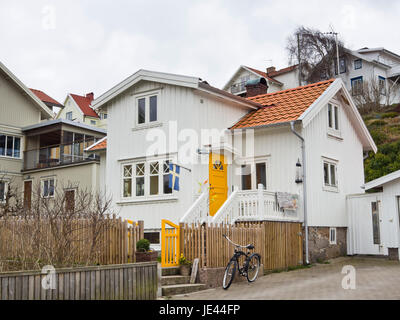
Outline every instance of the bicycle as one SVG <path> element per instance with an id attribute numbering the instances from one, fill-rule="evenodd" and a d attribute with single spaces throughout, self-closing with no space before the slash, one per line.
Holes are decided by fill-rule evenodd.
<path id="1" fill-rule="evenodd" d="M 234 253 L 227 266 L 225 270 L 223 281 L 223 287 L 226 291 L 229 288 L 235 276 L 236 270 L 237 268 L 241 276 L 246 277 L 249 283 L 255 281 L 257 277 L 259 272 L 261 256 L 257 253 L 250 254 L 250 250 L 254 250 L 254 245 L 250 244 L 245 246 L 239 245 L 230 240 L 226 235 L 222 236 L 233 245 L 235 246 Z M 244 262 L 242 267 L 239 266 L 239 258 L 244 255 L 246 258 Z M 238 248 L 244 248 L 248 249 L 247 254 Z"/>

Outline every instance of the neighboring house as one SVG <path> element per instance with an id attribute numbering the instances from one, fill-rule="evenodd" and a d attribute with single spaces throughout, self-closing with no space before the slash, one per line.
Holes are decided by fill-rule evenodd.
<path id="1" fill-rule="evenodd" d="M 56 119 L 65 119 L 78 122 L 87 124 L 93 126 L 106 129 L 107 123 L 107 113 L 103 112 L 98 114 L 92 109 L 91 105 L 94 98 L 94 93 L 89 93 L 84 96 L 74 94 L 70 93 L 66 98 L 64 103 L 64 107 L 57 115 Z"/>
<path id="2" fill-rule="evenodd" d="M 382 97 L 380 102 L 390 104 L 400 102 L 400 56 L 383 48 L 376 48 L 372 49 L 364 48 L 355 51 L 347 50 L 348 58 L 340 58 L 340 76 L 344 82 L 348 90 L 355 96 L 362 94 L 363 84 L 364 82 L 374 83 L 378 86 Z"/>
<path id="3" fill-rule="evenodd" d="M 64 119 L 56 119 L 24 127 L 22 131 L 25 136 L 26 144 L 25 150 L 23 154 L 23 166 L 22 170 L 24 187 L 24 202 L 29 208 L 32 196 L 32 192 L 36 192 L 38 187 L 43 197 L 54 197 L 57 192 L 68 192 L 70 200 L 75 198 L 75 193 L 78 189 L 94 194 L 101 191 L 100 186 L 100 165 L 99 158 L 94 155 L 90 155 L 85 152 L 86 148 L 103 138 L 106 134 L 105 130 L 91 126 L 86 124 Z"/>
<path id="4" fill-rule="evenodd" d="M 39 99 L 53 111 L 55 117 L 58 113 L 63 107 L 63 105 L 45 93 L 43 91 L 35 89 L 30 89 Z"/>
<path id="5" fill-rule="evenodd" d="M 69 192 L 69 199 L 73 200 L 73 193 L 79 188 L 85 189 L 91 192 L 99 191 L 99 160 L 93 155 L 86 155 L 84 149 L 105 136 L 105 130 L 84 124 L 62 119 L 53 120 L 53 111 L 41 99 L 55 106 L 56 101 L 46 101 L 50 98 L 37 91 L 32 91 L 19 81 L 4 65 L 0 63 L 0 111 L 1 115 L 0 126 L 0 203 L 7 202 L 7 192 L 11 187 L 24 197 L 24 205 L 30 207 L 33 193 L 39 188 L 42 196 L 47 197 L 53 197 L 57 191 Z"/>
<path id="6" fill-rule="evenodd" d="M 365 91 L 365 85 L 368 81 L 371 90 L 371 82 L 380 92 L 381 96 L 380 103 L 385 104 L 400 103 L 400 56 L 390 51 L 383 48 L 363 48 L 355 51 L 349 49 L 345 49 L 346 55 L 339 57 L 339 76 L 337 70 L 337 64 L 336 59 L 332 67 L 336 78 L 340 77 L 343 81 L 347 89 L 355 99 Z M 246 83 L 250 80 L 262 77 L 266 79 L 268 84 L 267 92 L 270 93 L 296 87 L 300 85 L 299 80 L 298 65 L 294 65 L 280 70 L 275 70 L 275 67 L 268 67 L 265 72 L 244 66 L 241 66 L 222 89 L 236 95 L 245 96 L 250 97 L 246 92 Z M 327 80 L 327 73 L 319 75 L 321 80 Z M 302 81 L 301 85 L 306 84 Z"/>
<path id="7" fill-rule="evenodd" d="M 247 92 L 246 89 L 246 83 L 249 81 L 258 79 L 261 77 L 267 79 L 266 83 L 268 87 L 261 93 L 274 92 L 282 90 L 289 88 L 293 88 L 289 85 L 297 86 L 297 83 L 293 83 L 292 79 L 289 80 L 287 74 L 290 74 L 289 69 L 291 70 L 291 68 L 285 68 L 288 70 L 282 70 L 276 71 L 274 67 L 270 68 L 267 68 L 266 72 L 261 71 L 254 68 L 249 67 L 241 65 L 238 69 L 224 86 L 223 90 L 235 95 L 246 97 Z M 277 78 L 269 75 L 269 71 L 279 76 Z M 287 84 L 278 79 L 281 78 L 287 82 Z"/>
<path id="8" fill-rule="evenodd" d="M 346 232 L 347 228 L 346 203 L 346 194 L 361 193 L 364 182 L 363 154 L 371 150 L 376 151 L 376 147 L 342 80 L 331 80 L 247 99 L 242 98 L 212 87 L 198 78 L 140 70 L 96 99 L 93 104 L 94 109 L 101 108 L 110 114 L 107 137 L 100 147 L 102 153 L 101 162 L 105 162 L 107 189 L 113 196 L 113 203 L 123 218 L 145 221 L 146 236 L 153 240 L 153 244 L 159 244 L 161 219 L 167 219 L 173 222 L 198 222 L 204 219 L 216 222 L 227 221 L 240 212 L 252 202 L 255 194 L 260 193 L 273 208 L 277 207 L 275 198 L 276 192 L 284 192 L 298 196 L 298 208 L 292 216 L 284 210 L 271 209 L 277 216 L 248 216 L 254 219 L 277 219 L 308 222 L 310 253 L 312 261 L 322 256 L 330 257 L 346 253 Z M 169 176 L 176 173 L 169 171 L 168 163 L 182 164 L 179 175 L 180 191 L 170 189 L 168 183 Z M 220 133 L 218 139 L 197 141 L 194 137 L 202 136 L 205 129 L 214 129 Z M 307 190 L 296 176 L 298 165 L 304 165 L 307 180 Z M 159 135 L 164 143 L 154 149 L 154 142 Z M 303 203 L 305 192 L 308 206 L 305 215 Z M 296 133 L 304 138 L 305 148 Z M 185 139 L 186 134 L 194 139 Z M 306 153 L 303 159 L 302 150 Z"/>
<path id="9" fill-rule="evenodd" d="M 37 124 L 45 120 L 52 119 L 53 115 L 52 111 L 8 69 L 0 62 L 0 164 L 0 201 L 4 202 L 9 183 L 13 183 L 18 187 L 21 192 L 22 188 L 23 152 L 25 150 L 26 142 L 26 138 L 23 132 L 23 128 L 28 125 Z"/>
<path id="10" fill-rule="evenodd" d="M 348 249 L 348 254 L 360 254 L 387 255 L 392 259 L 399 260 L 400 234 L 400 170 L 399 170 L 365 184 L 365 190 L 377 190 L 378 192 L 373 193 L 350 195 L 348 199 L 349 236 Z"/>

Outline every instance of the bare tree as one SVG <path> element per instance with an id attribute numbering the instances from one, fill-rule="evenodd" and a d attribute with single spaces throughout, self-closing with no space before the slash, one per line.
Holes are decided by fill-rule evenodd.
<path id="1" fill-rule="evenodd" d="M 334 34 L 327 34 L 315 29 L 299 26 L 292 35 L 288 37 L 286 49 L 289 57 L 289 64 L 292 65 L 297 62 L 299 66 L 301 82 L 311 83 L 320 81 L 324 79 L 328 79 L 333 78 L 337 69 L 337 49 L 336 45 L 338 45 L 339 56 L 343 59 L 348 59 L 345 51 L 343 41 L 339 39 L 337 44 Z"/>
<path id="2" fill-rule="evenodd" d="M 380 111 L 383 107 L 391 105 L 395 100 L 399 94 L 400 90 L 400 85 L 396 84 L 391 81 L 385 82 L 381 82 L 372 77 L 371 78 L 362 82 L 362 84 L 354 85 L 352 89 L 352 93 L 353 99 L 359 109 L 360 113 L 365 114 L 372 112 L 376 112 Z"/>
<path id="3" fill-rule="evenodd" d="M 47 264 L 57 267 L 68 266 L 98 264 L 100 259 L 102 240 L 101 236 L 107 229 L 112 226 L 113 220 L 108 218 L 112 215 L 111 206 L 111 198 L 104 193 L 96 193 L 83 189 L 75 188 L 73 203 L 67 194 L 66 190 L 70 190 L 71 186 L 60 187 L 54 190 L 54 197 L 43 198 L 39 184 L 33 188 L 31 203 L 30 207 L 25 209 L 22 205 L 14 206 L 12 211 L 5 205 L 1 212 L 0 219 L 0 263 L 8 262 L 13 264 L 15 269 L 37 269 Z M 22 203 L 22 199 L 16 199 L 14 203 Z M 21 195 L 16 193 L 13 197 L 17 198 Z M 13 190 L 12 185 L 9 189 Z"/>

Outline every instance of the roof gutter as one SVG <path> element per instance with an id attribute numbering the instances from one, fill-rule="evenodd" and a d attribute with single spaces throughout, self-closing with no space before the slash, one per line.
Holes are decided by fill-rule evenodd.
<path id="1" fill-rule="evenodd" d="M 305 256 L 307 266 L 309 263 L 309 255 L 308 234 L 308 229 L 307 208 L 307 192 L 306 181 L 307 183 L 306 174 L 306 166 L 305 145 L 305 141 L 303 137 L 298 133 L 295 131 L 294 126 L 295 121 L 291 121 L 290 124 L 290 128 L 293 134 L 297 136 L 301 141 L 302 152 L 303 172 L 303 196 L 304 218 L 305 240 Z"/>

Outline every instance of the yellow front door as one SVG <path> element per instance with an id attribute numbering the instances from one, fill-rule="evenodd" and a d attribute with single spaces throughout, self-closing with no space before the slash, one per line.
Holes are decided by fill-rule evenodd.
<path id="1" fill-rule="evenodd" d="M 209 158 L 209 174 L 210 192 L 209 211 L 211 216 L 214 216 L 219 209 L 226 200 L 228 195 L 227 174 L 227 165 L 225 162 L 225 157 L 222 155 L 210 153 Z"/>

